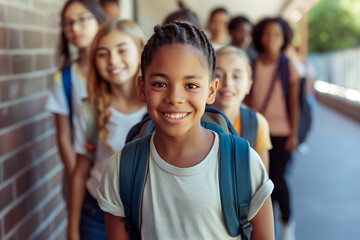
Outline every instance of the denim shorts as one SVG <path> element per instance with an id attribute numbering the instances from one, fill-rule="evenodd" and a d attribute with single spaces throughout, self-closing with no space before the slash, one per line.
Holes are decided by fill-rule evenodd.
<path id="1" fill-rule="evenodd" d="M 86 194 L 83 205 L 80 223 L 80 235 L 82 240 L 107 240 L 106 233 L 104 213 L 100 208 L 95 198 L 93 198 L 87 191 Z"/>

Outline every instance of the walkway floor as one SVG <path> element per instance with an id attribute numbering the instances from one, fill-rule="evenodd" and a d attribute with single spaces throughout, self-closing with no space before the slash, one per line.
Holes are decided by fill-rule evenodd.
<path id="1" fill-rule="evenodd" d="M 291 190 L 293 206 L 293 211 L 296 224 L 296 230 L 297 240 L 333 240 L 337 239 L 348 240 L 356 240 L 360 239 L 360 124 L 319 103 L 317 110 L 314 127 L 307 140 L 308 149 L 308 153 L 302 153 L 296 152 L 294 155 L 294 160 L 289 172 L 289 179 Z"/>

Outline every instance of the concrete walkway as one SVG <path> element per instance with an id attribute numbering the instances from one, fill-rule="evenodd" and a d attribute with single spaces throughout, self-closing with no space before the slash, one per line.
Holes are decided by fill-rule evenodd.
<path id="1" fill-rule="evenodd" d="M 360 239 L 360 124 L 342 115 L 323 105 L 319 104 L 316 113 L 314 127 L 307 140 L 308 149 L 307 153 L 296 152 L 294 155 L 294 160 L 289 173 L 289 178 L 293 207 L 293 215 L 295 219 L 297 240 L 356 240 Z"/>

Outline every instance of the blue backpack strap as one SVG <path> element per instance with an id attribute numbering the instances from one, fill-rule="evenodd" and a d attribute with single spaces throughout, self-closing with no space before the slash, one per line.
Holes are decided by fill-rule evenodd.
<path id="1" fill-rule="evenodd" d="M 249 142 L 249 143 L 252 148 L 255 148 L 258 132 L 258 123 L 256 115 L 256 113 L 250 109 L 242 107 L 240 108 L 241 120 L 241 132 L 240 136 L 246 138 Z"/>
<path id="2" fill-rule="evenodd" d="M 242 239 L 246 239 L 249 240 L 252 229 L 251 223 L 247 220 L 249 207 L 251 196 L 251 177 L 249 155 L 249 143 L 243 138 L 225 134 L 219 134 L 220 138 L 220 191 L 223 214 L 227 229 L 230 235 L 234 237 L 241 235 Z"/>
<path id="3" fill-rule="evenodd" d="M 72 115 L 73 117 L 72 100 L 72 90 L 71 71 L 71 65 L 70 65 L 62 71 L 62 77 L 63 87 L 67 101 L 69 112 L 69 114 L 71 126 L 73 126 Z"/>
<path id="4" fill-rule="evenodd" d="M 130 233 L 132 239 L 141 239 L 140 218 L 141 211 L 140 213 L 144 185 L 148 168 L 148 161 L 150 149 L 150 140 L 152 135 L 148 135 L 126 144 L 122 150 L 120 164 L 119 176 L 120 190 L 120 196 L 124 207 L 125 217 L 123 220 L 126 226 L 126 230 Z"/>

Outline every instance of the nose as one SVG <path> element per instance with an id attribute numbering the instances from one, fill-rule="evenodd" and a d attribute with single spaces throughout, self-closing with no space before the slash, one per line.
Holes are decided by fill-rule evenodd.
<path id="1" fill-rule="evenodd" d="M 172 86 L 174 87 L 170 87 L 168 91 L 168 95 L 166 99 L 165 100 L 166 103 L 175 105 L 179 104 L 183 104 L 185 100 L 184 94 L 184 90 L 179 86 Z"/>
<path id="2" fill-rule="evenodd" d="M 229 82 L 230 78 L 226 75 L 223 75 L 221 81 L 222 86 L 224 87 L 228 87 L 230 84 L 230 80 Z"/>
<path id="3" fill-rule="evenodd" d="M 112 65 L 116 65 L 121 59 L 121 57 L 117 53 L 116 51 L 112 51 L 110 54 L 110 58 L 109 61 L 110 59 L 110 64 Z"/>
<path id="4" fill-rule="evenodd" d="M 80 24 L 77 22 L 73 22 L 73 24 L 71 26 L 73 32 L 78 32 L 81 28 Z"/>

